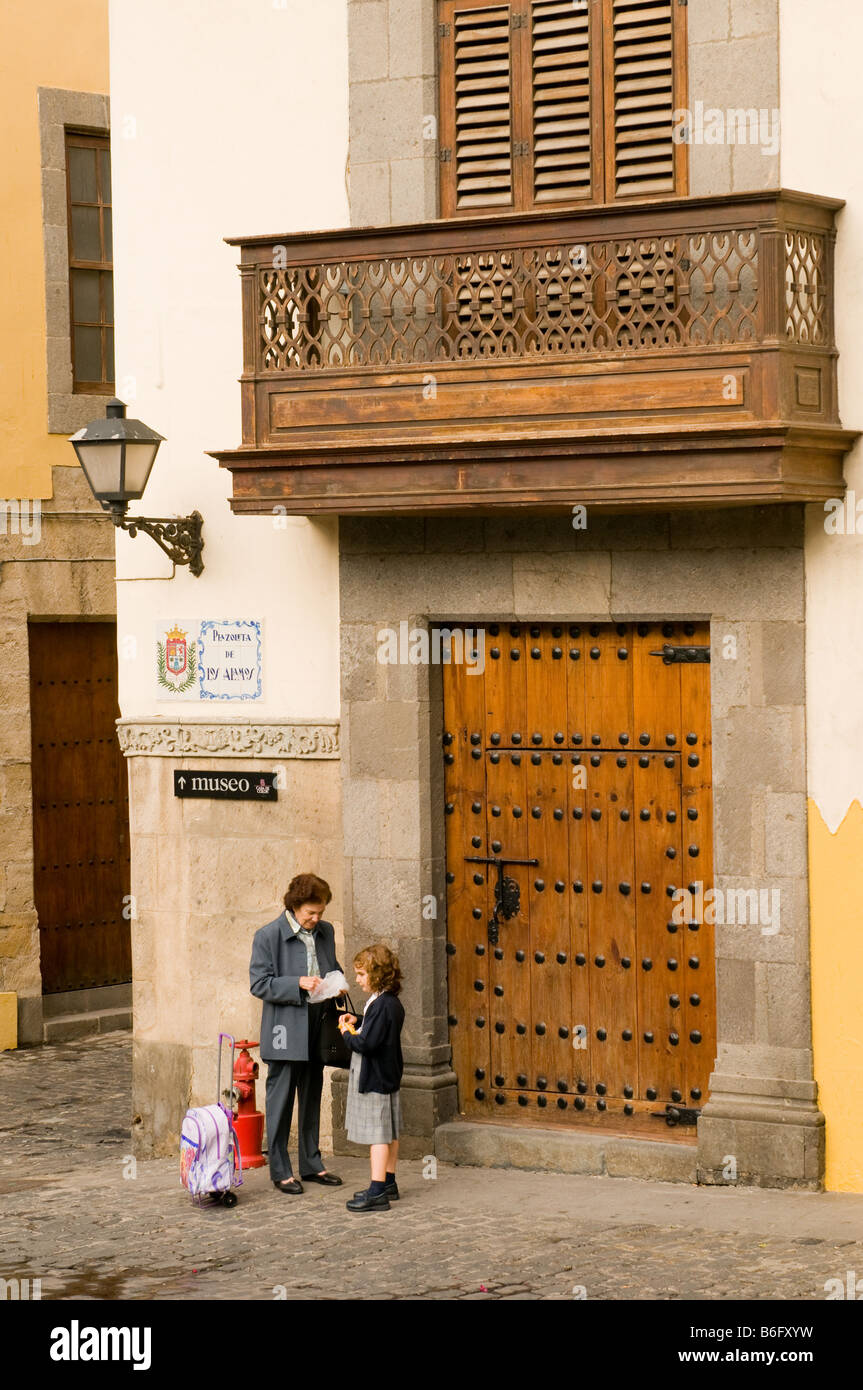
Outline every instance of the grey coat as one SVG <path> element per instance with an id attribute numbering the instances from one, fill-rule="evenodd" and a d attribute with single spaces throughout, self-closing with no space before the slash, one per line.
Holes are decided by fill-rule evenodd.
<path id="1" fill-rule="evenodd" d="M 263 1001 L 260 1041 L 260 1057 L 266 1061 L 309 1061 L 308 1034 L 308 994 L 299 987 L 299 978 L 308 974 L 306 949 L 301 939 L 295 935 L 284 910 L 280 916 L 257 931 L 254 937 L 250 967 L 250 992 Z M 315 946 L 321 975 L 342 968 L 336 958 L 333 925 L 320 920 L 315 931 Z"/>

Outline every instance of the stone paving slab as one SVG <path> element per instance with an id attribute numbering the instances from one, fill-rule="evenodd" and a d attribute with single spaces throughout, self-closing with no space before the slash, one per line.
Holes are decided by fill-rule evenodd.
<path id="1" fill-rule="evenodd" d="M 308 1186 L 301 1198 L 277 1195 L 264 1168 L 247 1174 L 236 1209 L 196 1206 L 179 1184 L 178 1163 L 170 1158 L 130 1163 L 130 1039 L 125 1033 L 0 1054 L 0 1190 L 3 1212 L 2 1278 L 42 1278 L 42 1299 L 253 1299 L 596 1300 L 825 1300 L 825 1281 L 858 1274 L 863 1293 L 863 1197 L 693 1187 L 616 1178 L 459 1167 L 408 1162 L 398 1175 L 403 1197 L 389 1212 L 351 1215 L 343 1204 L 353 1190 L 367 1184 L 365 1160 L 339 1157 L 330 1164 L 346 1181 L 341 1190 Z"/>

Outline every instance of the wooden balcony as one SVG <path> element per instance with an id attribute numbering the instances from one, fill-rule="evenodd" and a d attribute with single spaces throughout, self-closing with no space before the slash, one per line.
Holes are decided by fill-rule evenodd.
<path id="1" fill-rule="evenodd" d="M 727 505 L 824 499 L 842 493 L 842 459 L 857 436 L 840 428 L 834 338 L 833 253 L 837 200 L 776 191 L 727 197 L 606 206 L 572 213 L 521 214 L 279 237 L 240 237 L 243 305 L 242 447 L 213 454 L 233 475 L 233 511 L 269 514 L 276 505 L 290 514 L 419 513 L 520 508 L 546 512 L 580 503 L 616 507 Z"/>

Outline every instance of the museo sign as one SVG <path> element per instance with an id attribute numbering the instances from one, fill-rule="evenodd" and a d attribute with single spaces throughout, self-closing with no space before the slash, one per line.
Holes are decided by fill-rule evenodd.
<path id="1" fill-rule="evenodd" d="M 174 795 L 180 798 L 204 798 L 234 800 L 269 801 L 278 801 L 277 772 L 247 772 L 224 770 L 175 769 L 173 773 Z"/>

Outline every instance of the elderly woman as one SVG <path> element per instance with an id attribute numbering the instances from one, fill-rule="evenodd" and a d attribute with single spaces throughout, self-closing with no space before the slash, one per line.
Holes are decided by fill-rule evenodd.
<path id="1" fill-rule="evenodd" d="M 250 967 L 250 992 L 263 1001 L 259 1055 L 267 1062 L 266 1109 L 270 1175 L 277 1190 L 287 1194 L 303 1193 L 301 1182 L 294 1178 L 288 1148 L 295 1094 L 299 1095 L 298 1169 L 301 1179 L 331 1186 L 341 1186 L 341 1179 L 324 1167 L 319 1141 L 323 1067 L 318 1046 L 322 1012 L 328 1006 L 309 1002 L 309 993 L 329 971 L 342 970 L 336 957 L 333 926 L 322 917 L 332 895 L 328 883 L 311 872 L 294 876 L 284 897 L 285 911 L 255 934 Z"/>

